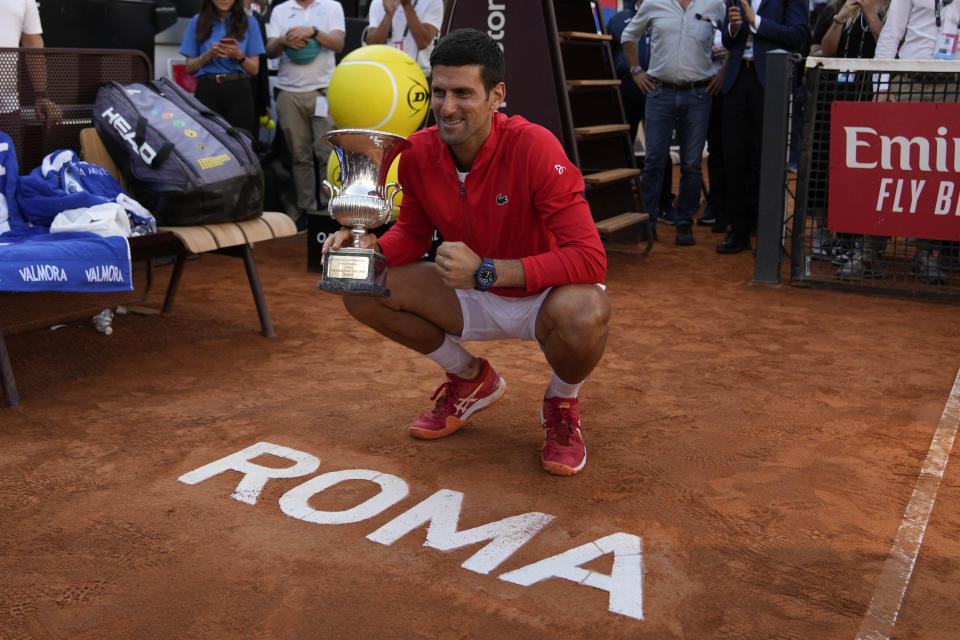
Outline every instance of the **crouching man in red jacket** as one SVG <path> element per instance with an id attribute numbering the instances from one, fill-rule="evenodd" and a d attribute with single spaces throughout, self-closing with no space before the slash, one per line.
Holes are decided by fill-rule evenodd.
<path id="1" fill-rule="evenodd" d="M 436 405 L 413 422 L 409 431 L 415 438 L 434 439 L 453 434 L 474 414 L 501 399 L 507 385 L 486 359 L 475 357 L 462 346 L 462 341 L 504 339 L 536 340 L 553 372 L 539 415 L 546 436 L 541 455 L 543 469 L 555 475 L 572 475 L 585 468 L 586 456 L 580 421 L 578 390 L 604 354 L 611 308 L 603 286 L 607 259 L 584 195 L 583 178 L 551 132 L 518 116 L 508 117 L 497 111 L 505 97 L 503 54 L 494 40 L 480 31 L 461 28 L 440 39 L 432 54 L 432 109 L 438 124 L 411 135 L 412 146 L 401 155 L 398 177 L 404 192 L 399 220 L 379 238 L 367 233 L 360 246 L 377 248 L 387 259 L 389 297 L 344 296 L 345 307 L 356 319 L 394 341 L 427 356 L 445 369 L 447 380 L 435 392 Z M 323 252 L 351 245 L 348 227 L 327 239 Z M 430 246 L 435 225 L 444 240 L 431 263 L 420 260 Z"/>

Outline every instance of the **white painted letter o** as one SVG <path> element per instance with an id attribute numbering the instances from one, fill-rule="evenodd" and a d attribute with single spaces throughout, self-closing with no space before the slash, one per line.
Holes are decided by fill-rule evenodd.
<path id="1" fill-rule="evenodd" d="M 398 477 L 373 470 L 353 469 L 323 474 L 295 487 L 281 496 L 279 503 L 281 510 L 291 517 L 318 524 L 343 524 L 359 522 L 375 516 L 405 498 L 410 491 L 406 482 Z M 308 501 L 314 495 L 330 487 L 348 480 L 368 480 L 381 486 L 381 492 L 360 504 L 344 511 L 320 511 L 309 506 Z"/>

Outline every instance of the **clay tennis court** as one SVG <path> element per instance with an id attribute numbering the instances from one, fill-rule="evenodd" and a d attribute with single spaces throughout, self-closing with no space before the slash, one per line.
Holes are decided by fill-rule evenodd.
<path id="1" fill-rule="evenodd" d="M 953 638 L 960 627 L 960 468 L 946 463 L 957 421 L 957 402 L 949 403 L 960 363 L 959 309 L 945 304 L 753 284 L 750 254 L 716 255 L 717 236 L 697 227 L 697 247 L 673 247 L 671 230 L 661 228 L 661 240 L 648 257 L 611 253 L 607 285 L 615 309 L 606 355 L 581 394 L 589 461 L 584 472 L 572 478 L 553 477 L 540 470 L 538 408 L 549 374 L 537 348 L 516 342 L 473 343 L 509 382 L 506 397 L 450 438 L 430 442 L 410 439 L 405 426 L 425 408 L 441 376 L 435 366 L 353 323 L 336 297 L 315 291 L 316 275 L 305 272 L 305 237 L 262 243 L 255 250 L 277 337 L 263 339 L 238 261 L 210 254 L 188 263 L 173 314 L 117 316 L 112 336 L 100 335 L 87 321 L 7 337 L 23 407 L 0 411 L 0 638 L 186 638 L 854 638 L 897 618 L 888 635 L 898 638 Z M 403 516 L 437 494 L 461 501 L 455 525 L 458 532 L 537 512 L 542 526 L 519 548 L 490 560 L 486 540 L 440 549 L 457 536 L 422 524 L 402 533 Z M 245 474 L 229 469 L 189 484 L 180 478 L 259 443 L 320 462 L 312 472 L 238 488 Z M 500 576 L 533 575 L 548 557 L 561 575 L 523 586 Z M 617 555 L 591 543 L 642 541 L 642 552 Z M 353 509 L 367 504 L 351 523 L 321 524 L 308 520 Z M 280 469 L 302 463 L 267 453 L 246 464 Z M 16 321 L 18 296 L 3 297 L 5 327 Z M 374 506 L 386 486 L 408 492 L 393 504 Z M 583 565 L 564 553 L 586 547 Z M 484 559 L 486 573 L 460 566 Z M 628 614 L 609 610 L 617 597 Z M 504 534 L 499 549 L 518 539 Z"/>

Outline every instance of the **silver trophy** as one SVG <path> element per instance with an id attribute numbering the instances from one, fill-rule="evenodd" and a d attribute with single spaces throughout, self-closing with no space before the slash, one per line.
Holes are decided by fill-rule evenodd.
<path id="1" fill-rule="evenodd" d="M 390 220 L 393 210 L 395 197 L 403 191 L 398 183 L 385 184 L 390 167 L 397 156 L 411 144 L 404 137 L 382 131 L 362 129 L 342 129 L 329 132 L 321 137 L 336 153 L 340 164 L 341 184 L 339 188 L 324 180 L 321 186 L 329 196 L 328 213 L 342 225 L 350 227 L 354 238 L 353 246 L 331 251 L 325 256 L 322 271 L 322 280 L 316 285 L 320 289 L 341 294 L 360 294 L 390 296 L 385 286 L 387 265 L 385 257 L 373 249 L 360 247 L 360 239 L 371 229 L 377 228 Z"/>

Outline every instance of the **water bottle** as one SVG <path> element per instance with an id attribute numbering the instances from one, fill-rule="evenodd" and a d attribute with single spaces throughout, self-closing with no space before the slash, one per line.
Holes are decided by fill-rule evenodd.
<path id="1" fill-rule="evenodd" d="M 92 319 L 95 329 L 106 335 L 111 335 L 113 331 L 112 326 L 113 312 L 109 309 L 104 309 L 104 310 L 95 315 Z"/>

